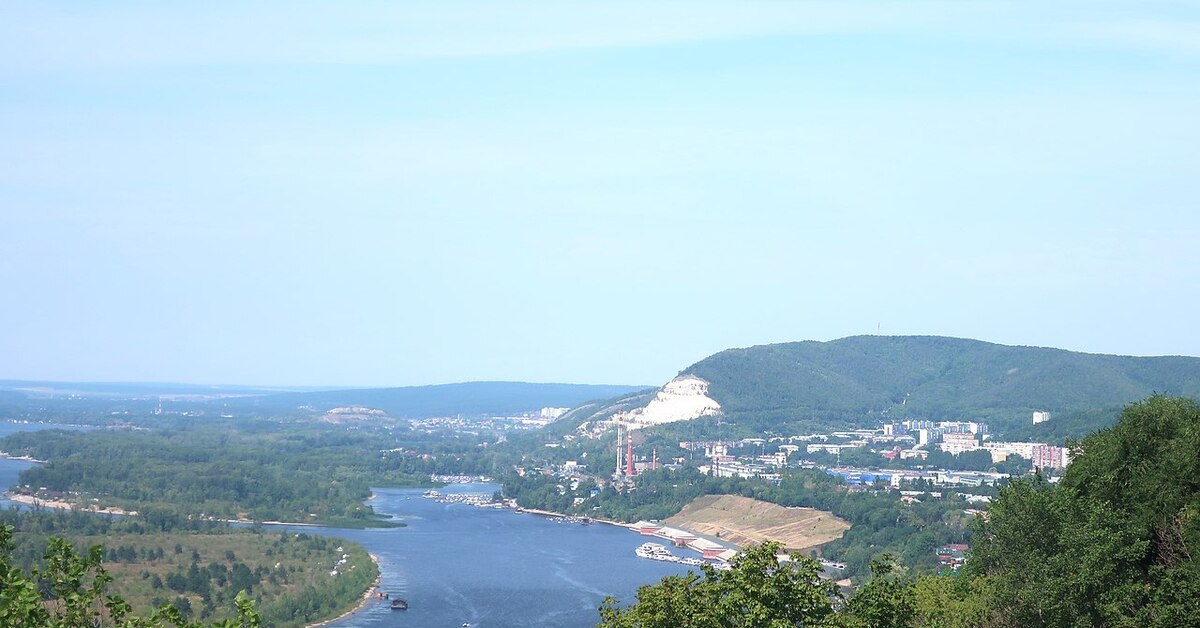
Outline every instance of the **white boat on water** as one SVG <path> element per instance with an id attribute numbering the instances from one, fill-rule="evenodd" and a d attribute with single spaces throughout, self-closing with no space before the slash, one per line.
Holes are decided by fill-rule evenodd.
<path id="1" fill-rule="evenodd" d="M 635 549 L 635 554 L 639 557 L 663 561 L 678 562 L 680 559 L 671 553 L 667 548 L 660 544 L 654 543 L 645 543 Z"/>

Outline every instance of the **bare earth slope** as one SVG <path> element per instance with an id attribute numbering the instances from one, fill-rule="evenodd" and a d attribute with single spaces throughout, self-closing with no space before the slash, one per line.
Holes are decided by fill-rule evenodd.
<path id="1" fill-rule="evenodd" d="M 729 495 L 710 495 L 697 498 L 675 515 L 666 520 L 667 525 L 683 528 L 696 533 L 718 537 L 740 547 L 769 540 L 778 541 L 791 551 L 803 551 L 841 537 L 842 533 L 850 527 L 849 523 L 836 517 L 832 513 L 808 508 L 789 508 L 745 497 Z"/>

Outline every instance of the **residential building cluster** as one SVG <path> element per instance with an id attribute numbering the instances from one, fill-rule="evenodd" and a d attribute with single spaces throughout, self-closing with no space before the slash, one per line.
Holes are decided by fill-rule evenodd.
<path id="1" fill-rule="evenodd" d="M 545 408 L 538 411 L 516 416 L 467 416 L 435 417 L 410 421 L 414 429 L 429 432 L 441 430 L 452 430 L 470 434 L 477 434 L 482 431 L 532 430 L 544 427 L 555 419 L 553 413 L 563 409 L 560 408 Z"/>
<path id="2" fill-rule="evenodd" d="M 1070 462 L 1070 452 L 1066 448 L 1035 442 L 1009 442 L 992 440 L 987 423 L 951 421 L 905 421 L 885 425 L 880 429 L 884 437 L 890 436 L 898 442 L 913 442 L 912 449 L 898 451 L 898 455 L 903 459 L 920 456 L 919 450 L 933 448 L 954 455 L 983 450 L 990 454 L 993 463 L 1001 462 L 1014 454 L 1032 462 L 1034 467 L 1045 469 L 1064 469 Z M 1034 423 L 1049 420 L 1049 412 L 1038 411 L 1034 413 Z M 856 442 L 832 446 L 816 446 L 828 450 L 847 445 L 862 446 Z M 809 445 L 810 454 L 815 447 Z M 889 458 L 896 457 L 884 453 Z"/>

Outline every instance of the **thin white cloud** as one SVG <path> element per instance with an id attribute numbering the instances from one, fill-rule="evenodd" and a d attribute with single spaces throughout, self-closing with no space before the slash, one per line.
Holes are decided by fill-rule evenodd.
<path id="1" fill-rule="evenodd" d="M 1072 25 L 1065 30 L 1068 35 L 1086 42 L 1154 52 L 1189 55 L 1200 55 L 1200 21 L 1172 21 L 1153 19 L 1133 19 L 1121 21 L 1089 22 Z"/>
<path id="2" fill-rule="evenodd" d="M 1193 6 L 1164 2 L 1066 1 L 1049 5 L 989 0 L 895 2 L 883 0 L 703 2 L 609 0 L 605 2 L 581 2 L 436 0 L 420 2 L 288 3 L 136 3 L 117 6 L 107 3 L 12 3 L 0 10 L 0 71 L 92 70 L 203 65 L 288 64 L 378 64 L 580 50 L 655 46 L 761 37 L 836 34 L 915 35 L 961 41 L 1023 42 L 1034 46 L 1100 46 L 1189 55 L 1200 54 L 1200 17 Z"/>
<path id="3" fill-rule="evenodd" d="M 265 7 L 261 5 L 148 5 L 132 6 L 86 5 L 69 10 L 57 5 L 29 5 L 8 8 L 0 30 L 0 68 L 24 70 L 208 64 L 271 63 L 389 63 L 430 59 L 523 54 L 570 50 L 665 45 L 701 41 L 792 34 L 847 33 L 930 28 L 949 21 L 964 21 L 1000 5 L 990 2 L 741 2 L 440 2 L 341 4 L 334 8 L 288 3 Z"/>

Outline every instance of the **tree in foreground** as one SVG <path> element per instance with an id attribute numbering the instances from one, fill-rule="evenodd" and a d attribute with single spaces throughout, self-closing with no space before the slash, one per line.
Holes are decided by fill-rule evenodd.
<path id="1" fill-rule="evenodd" d="M 86 555 L 79 555 L 69 543 L 59 538 L 50 539 L 44 555 L 45 567 L 40 570 L 35 568 L 28 576 L 11 564 L 13 527 L 0 525 L 0 625 L 27 628 L 93 628 L 107 626 L 126 628 L 202 628 L 203 624 L 186 621 L 177 609 L 166 605 L 145 617 L 133 615 L 131 606 L 118 596 L 104 596 L 105 587 L 113 579 L 102 566 L 103 548 L 99 545 L 92 546 Z M 209 624 L 213 628 L 259 628 L 261 621 L 252 601 L 243 590 L 234 600 L 239 613 L 237 618 Z"/>
<path id="2" fill-rule="evenodd" d="M 729 571 L 717 571 L 705 564 L 700 575 L 690 571 L 687 575 L 666 577 L 658 584 L 641 586 L 637 592 L 637 603 L 621 609 L 612 598 L 606 599 L 600 610 L 602 626 L 614 628 L 686 628 L 818 626 L 833 614 L 833 604 L 841 599 L 834 584 L 819 577 L 820 565 L 813 559 L 796 555 L 782 562 L 776 558 L 781 547 L 776 543 L 765 543 L 738 554 Z"/>
<path id="3" fill-rule="evenodd" d="M 1117 425 L 1087 437 L 1075 448 L 1077 454 L 1058 487 L 1037 479 L 1014 482 L 989 508 L 987 518 L 979 523 L 975 549 L 967 565 L 968 574 L 982 580 L 996 626 L 1052 625 L 1059 626 L 1200 626 L 1200 465 L 1200 406 L 1190 399 L 1155 396 L 1127 407 Z"/>
<path id="4" fill-rule="evenodd" d="M 736 557 L 728 571 L 717 571 L 706 565 L 700 575 L 692 572 L 682 576 L 669 576 L 656 584 L 639 587 L 635 604 L 622 608 L 611 598 L 606 599 L 600 610 L 602 628 L 782 628 L 805 627 L 890 628 L 909 625 L 915 615 L 911 588 L 893 575 L 894 564 L 887 557 L 872 564 L 873 578 L 853 599 L 845 603 L 836 585 L 820 577 L 821 565 L 812 559 L 794 553 L 784 560 L 779 560 L 780 545 L 770 542 L 746 549 Z"/>

